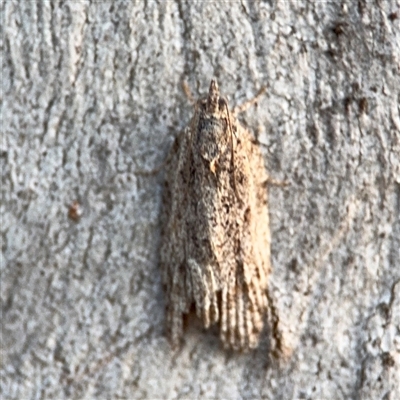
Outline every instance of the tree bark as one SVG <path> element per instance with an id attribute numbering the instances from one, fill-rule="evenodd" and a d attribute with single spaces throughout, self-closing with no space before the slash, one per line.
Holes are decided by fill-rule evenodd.
<path id="1" fill-rule="evenodd" d="M 141 1 L 131 2 L 3 2 L 1 6 L 2 97 L 1 184 L 1 306 L 2 311 L 1 368 L 2 399 L 162 398 L 369 399 L 400 399 L 400 9 L 396 1 L 356 2 L 240 1 L 224 2 Z M 262 86 L 268 87 L 264 98 L 239 117 L 255 135 L 265 155 L 266 168 L 272 177 L 290 181 L 289 188 L 269 187 L 273 268 L 269 293 L 274 300 L 287 353 L 276 358 L 271 352 L 272 334 L 267 328 L 259 348 L 248 354 L 229 352 L 222 349 L 216 329 L 205 331 L 190 322 L 182 346 L 173 350 L 165 336 L 164 298 L 159 263 L 159 208 L 163 185 L 162 174 L 151 173 L 164 163 L 174 138 L 191 121 L 192 105 L 180 87 L 185 80 L 195 96 L 206 93 L 211 77 L 216 77 L 232 108 L 253 97 Z"/>

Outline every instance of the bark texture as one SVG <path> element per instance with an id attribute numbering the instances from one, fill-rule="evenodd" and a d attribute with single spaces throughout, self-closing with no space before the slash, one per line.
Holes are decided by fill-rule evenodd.
<path id="1" fill-rule="evenodd" d="M 107 399 L 215 398 L 226 399 L 400 399 L 400 11 L 398 1 L 239 1 L 222 2 L 143 1 L 129 2 L 54 2 L 6 1 L 1 4 L 1 185 L 1 399 Z M 269 188 L 272 247 L 271 289 L 287 351 L 279 360 L 270 355 L 270 333 L 267 329 L 259 347 L 248 355 L 223 350 L 216 330 L 204 331 L 193 323 L 188 326 L 182 346 L 172 350 L 165 336 L 165 313 L 159 258 L 161 174 L 142 174 L 162 164 L 176 135 L 188 124 L 193 109 L 180 88 L 185 79 L 195 94 L 204 93 L 214 75 L 232 107 L 255 95 L 260 87 L 267 86 L 266 96 L 257 105 L 240 116 L 244 125 L 254 132 L 262 146 L 268 171 L 275 179 L 289 179 L 290 188 Z"/>

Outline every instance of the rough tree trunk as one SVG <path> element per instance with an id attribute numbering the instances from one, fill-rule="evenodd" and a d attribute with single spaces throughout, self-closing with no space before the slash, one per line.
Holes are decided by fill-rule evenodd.
<path id="1" fill-rule="evenodd" d="M 322 2 L 245 0 L 189 3 L 178 1 L 93 2 L 52 2 L 8 1 L 1 4 L 2 89 L 1 192 L 1 307 L 1 399 L 157 398 L 376 399 L 400 399 L 400 9 L 397 1 Z M 204 93 L 214 75 L 232 107 L 254 96 L 260 87 L 267 86 L 267 93 L 257 106 L 240 115 L 244 125 L 251 128 L 262 146 L 268 171 L 275 179 L 289 179 L 290 188 L 269 188 L 272 241 L 272 272 L 270 290 L 280 316 L 279 326 L 287 347 L 286 357 L 274 358 L 270 352 L 271 335 L 267 329 L 259 349 L 249 354 L 223 351 L 216 330 L 203 331 L 191 323 L 181 347 L 172 350 L 165 336 L 165 313 L 159 261 L 159 212 L 163 174 L 145 174 L 163 163 L 174 138 L 190 119 L 192 109 L 180 86 L 184 79 L 195 94 Z M 81 218 L 69 208 L 77 201 Z"/>

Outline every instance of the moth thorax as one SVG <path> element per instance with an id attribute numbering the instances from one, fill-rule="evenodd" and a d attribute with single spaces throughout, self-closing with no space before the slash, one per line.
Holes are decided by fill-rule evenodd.
<path id="1" fill-rule="evenodd" d="M 218 110 L 219 100 L 219 89 L 217 83 L 215 79 L 211 80 L 207 101 L 207 106 L 208 112 L 213 113 L 214 113 Z"/>

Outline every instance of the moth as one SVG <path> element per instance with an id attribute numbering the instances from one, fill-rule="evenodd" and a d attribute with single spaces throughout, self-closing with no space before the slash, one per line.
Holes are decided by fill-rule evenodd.
<path id="1" fill-rule="evenodd" d="M 208 95 L 197 101 L 192 119 L 189 125 L 175 141 L 165 168 L 165 186 L 163 197 L 160 259 L 166 293 L 168 333 L 173 344 L 178 344 L 184 333 L 183 319 L 193 307 L 205 328 L 218 323 L 221 341 L 225 347 L 237 350 L 247 350 L 257 347 L 269 305 L 267 292 L 268 278 L 271 271 L 270 256 L 270 236 L 267 187 L 268 178 L 259 146 L 250 132 L 240 125 L 234 114 L 229 111 L 227 100 L 220 96 L 217 80 L 211 80 Z"/>

